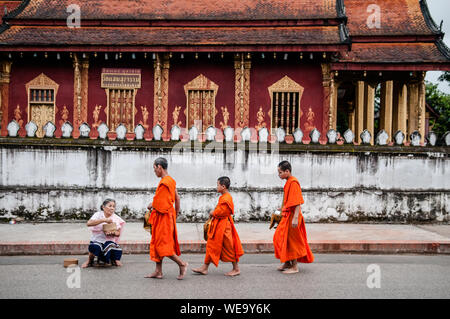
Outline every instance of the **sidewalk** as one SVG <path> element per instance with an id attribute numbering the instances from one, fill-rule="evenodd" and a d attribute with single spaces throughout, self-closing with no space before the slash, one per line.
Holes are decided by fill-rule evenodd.
<path id="1" fill-rule="evenodd" d="M 450 254 L 450 225 L 419 225 L 375 224 L 322 224 L 312 223 L 306 225 L 309 245 L 314 253 L 364 253 L 391 254 L 400 253 L 423 254 Z M 6 224 L 0 224 L 0 255 L 75 255 L 86 254 L 90 236 L 90 232 L 85 223 L 56 223 L 34 224 L 19 223 L 14 225 Z M 236 227 L 246 253 L 273 253 L 273 247 L 272 240 L 275 229 L 269 230 L 269 223 L 237 223 Z M 125 253 L 132 254 L 149 254 L 150 234 L 142 228 L 142 223 L 127 223 L 120 243 Z M 178 237 L 182 253 L 204 253 L 206 243 L 203 239 L 203 223 L 177 223 Z"/>

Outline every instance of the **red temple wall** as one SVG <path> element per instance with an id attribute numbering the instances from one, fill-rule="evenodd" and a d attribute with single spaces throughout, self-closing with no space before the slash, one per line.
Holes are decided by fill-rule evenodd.
<path id="1" fill-rule="evenodd" d="M 306 129 L 305 125 L 307 122 L 307 116 L 310 106 L 314 116 L 313 125 L 320 131 L 322 131 L 323 107 L 323 91 L 321 66 L 318 64 L 306 64 L 299 61 L 281 60 L 266 59 L 252 60 L 252 65 L 250 79 L 251 86 L 250 93 L 250 115 L 249 123 L 252 128 L 258 125 L 257 114 L 261 106 L 264 113 L 264 120 L 267 128 L 270 128 L 271 120 L 269 111 L 271 110 L 271 100 L 268 88 L 285 76 L 289 77 L 304 88 L 303 94 L 300 103 L 301 110 L 303 114 L 300 119 L 300 127 L 306 137 L 310 130 Z"/>
<path id="2" fill-rule="evenodd" d="M 176 106 L 181 106 L 178 120 L 182 127 L 186 127 L 186 117 L 185 113 L 187 100 L 183 86 L 191 81 L 201 74 L 219 86 L 215 102 L 216 109 L 215 126 L 222 129 L 221 122 L 224 122 L 222 107 L 226 106 L 229 113 L 228 126 L 234 127 L 235 89 L 235 76 L 234 63 L 232 59 L 226 57 L 222 59 L 218 56 L 212 56 L 209 61 L 205 58 L 193 59 L 181 59 L 179 58 L 171 60 L 169 75 L 168 123 L 169 130 L 174 124 L 173 113 Z"/>
<path id="3" fill-rule="evenodd" d="M 61 61 L 47 60 L 21 59 L 13 62 L 11 70 L 9 96 L 8 119 L 8 123 L 15 118 L 15 110 L 18 104 L 21 112 L 22 127 L 24 127 L 28 121 L 28 99 L 25 84 L 38 77 L 42 73 L 58 84 L 59 86 L 55 102 L 56 107 L 55 126 L 61 126 L 63 106 L 66 105 L 69 112 L 68 121 L 72 122 L 73 116 L 73 70 L 72 65 L 62 60 Z"/>
<path id="4" fill-rule="evenodd" d="M 99 55 L 97 59 L 91 59 L 89 71 L 88 109 L 88 120 L 90 127 L 94 122 L 94 112 L 96 105 L 100 105 L 101 107 L 97 124 L 101 122 L 106 122 L 107 116 L 105 112 L 105 108 L 107 104 L 107 96 L 104 88 L 101 88 L 101 76 L 102 68 L 118 68 L 141 69 L 141 88 L 137 90 L 135 101 L 135 126 L 141 124 L 147 129 L 151 130 L 153 121 L 153 104 L 154 86 L 153 63 L 150 59 L 144 61 L 122 60 L 117 60 L 105 61 L 103 55 Z M 143 122 L 143 111 L 141 107 L 147 108 L 148 114 L 147 122 Z M 114 59 L 112 53 L 109 58 Z"/>

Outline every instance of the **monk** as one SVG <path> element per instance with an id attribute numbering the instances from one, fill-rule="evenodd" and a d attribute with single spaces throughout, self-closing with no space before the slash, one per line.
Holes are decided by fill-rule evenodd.
<path id="1" fill-rule="evenodd" d="M 278 176 L 286 181 L 284 188 L 283 206 L 280 210 L 282 213 L 282 218 L 275 232 L 273 239 L 275 257 L 284 263 L 277 269 L 285 274 L 299 273 L 297 262 L 306 263 L 312 263 L 314 258 L 307 241 L 306 231 L 304 219 L 301 213 L 300 205 L 304 203 L 299 182 L 292 174 L 291 164 L 287 161 L 281 161 L 278 166 Z"/>
<path id="2" fill-rule="evenodd" d="M 149 220 L 151 226 L 150 259 L 156 262 L 156 270 L 151 274 L 144 277 L 161 279 L 163 277 L 162 268 L 163 257 L 167 257 L 175 262 L 179 266 L 180 272 L 177 279 L 183 279 L 187 269 L 188 263 L 178 258 L 181 254 L 177 236 L 176 219 L 180 209 L 180 198 L 176 189 L 176 183 L 174 179 L 167 174 L 168 164 L 166 159 L 161 157 L 156 159 L 153 166 L 155 175 L 161 179 L 156 190 L 153 201 L 148 207 L 151 212 Z"/>
<path id="3" fill-rule="evenodd" d="M 241 274 L 238 264 L 239 259 L 244 253 L 241 243 L 233 222 L 232 216 L 234 213 L 234 206 L 232 197 L 229 192 L 230 180 L 228 177 L 220 177 L 217 182 L 217 190 L 221 195 L 218 203 L 214 211 L 210 212 L 212 219 L 207 235 L 206 255 L 203 265 L 199 268 L 191 270 L 197 274 L 207 275 L 209 266 L 211 262 L 218 268 L 219 259 L 224 262 L 231 262 L 233 267 L 230 272 L 224 274 L 231 277 Z"/>

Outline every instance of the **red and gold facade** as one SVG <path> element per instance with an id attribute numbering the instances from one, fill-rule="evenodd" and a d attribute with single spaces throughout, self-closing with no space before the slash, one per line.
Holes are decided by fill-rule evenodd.
<path id="1" fill-rule="evenodd" d="M 174 125 L 188 129 L 196 124 L 201 132 L 210 126 L 223 129 L 228 126 L 238 129 L 248 127 L 258 129 L 283 127 L 289 135 L 297 128 L 301 128 L 307 140 L 309 131 L 316 127 L 324 137 L 329 129 L 338 127 L 340 113 L 345 114 L 350 128 L 357 133 L 367 128 L 374 136 L 373 117 L 374 94 L 376 85 L 382 85 L 381 124 L 390 136 L 398 129 L 406 132 L 425 129 L 424 72 L 431 70 L 450 70 L 450 57 L 442 41 L 442 32 L 433 29 L 424 1 L 399 0 L 389 1 L 389 7 L 408 9 L 411 14 L 401 19 L 389 14 L 390 22 L 400 26 L 410 21 L 410 27 L 404 32 L 398 28 L 390 35 L 393 26 L 372 30 L 361 27 L 367 14 L 360 11 L 362 1 L 352 0 L 292 1 L 288 8 L 283 0 L 271 0 L 271 7 L 261 6 L 262 0 L 197 1 L 189 7 L 182 1 L 133 1 L 133 7 L 125 1 L 78 1 L 82 18 L 80 28 L 68 27 L 66 9 L 72 1 L 0 1 L 9 5 L 12 10 L 5 17 L 0 35 L 1 65 L 1 136 L 7 136 L 6 125 L 14 119 L 22 127 L 31 120 L 41 127 L 51 120 L 59 129 L 67 120 L 74 125 L 74 138 L 79 136 L 78 128 L 83 122 L 95 129 L 103 122 L 113 131 L 122 123 L 130 134 L 139 123 L 149 132 L 156 124 L 161 126 L 167 140 Z M 373 1 L 387 11 L 388 1 Z"/>

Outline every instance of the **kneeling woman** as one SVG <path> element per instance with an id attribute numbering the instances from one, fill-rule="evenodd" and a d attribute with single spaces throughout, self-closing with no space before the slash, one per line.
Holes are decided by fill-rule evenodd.
<path id="1" fill-rule="evenodd" d="M 101 206 L 101 211 L 97 212 L 91 217 L 87 223 L 87 226 L 91 229 L 92 233 L 89 248 L 89 259 L 82 266 L 82 268 L 93 266 L 95 257 L 97 256 L 99 264 L 111 264 L 117 266 L 122 266 L 120 259 L 122 255 L 122 250 L 118 243 L 124 226 L 126 222 L 121 218 L 115 214 L 116 204 L 115 200 L 111 199 L 106 199 Z M 115 223 L 116 227 L 116 231 L 106 232 L 103 231 L 103 225 Z"/>

